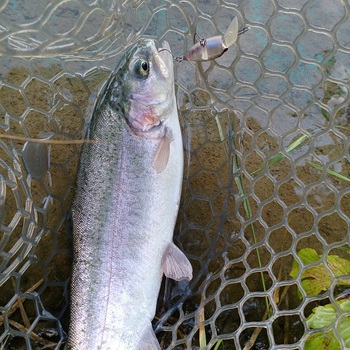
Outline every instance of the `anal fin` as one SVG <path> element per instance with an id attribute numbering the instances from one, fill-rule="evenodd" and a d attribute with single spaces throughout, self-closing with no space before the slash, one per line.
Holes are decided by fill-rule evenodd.
<path id="1" fill-rule="evenodd" d="M 167 247 L 162 258 L 162 269 L 165 276 L 177 281 L 186 280 L 192 280 L 192 268 L 191 264 L 183 252 L 172 242 L 170 242 Z"/>

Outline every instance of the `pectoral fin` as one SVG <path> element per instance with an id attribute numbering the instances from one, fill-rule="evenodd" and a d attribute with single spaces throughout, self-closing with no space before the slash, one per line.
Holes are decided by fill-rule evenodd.
<path id="1" fill-rule="evenodd" d="M 175 244 L 171 242 L 167 247 L 162 258 L 162 269 L 164 274 L 168 277 L 177 281 L 184 280 L 192 280 L 192 267 L 189 261 L 185 255 Z"/>
<path id="2" fill-rule="evenodd" d="M 143 332 L 139 342 L 138 350 L 161 350 L 159 343 L 154 333 L 151 322 L 148 327 L 147 326 Z"/>
<path id="3" fill-rule="evenodd" d="M 167 165 L 169 159 L 170 153 L 171 134 L 169 130 L 166 130 L 165 134 L 164 135 L 160 140 L 159 144 L 156 151 L 153 164 L 158 173 L 160 173 L 164 170 Z"/>

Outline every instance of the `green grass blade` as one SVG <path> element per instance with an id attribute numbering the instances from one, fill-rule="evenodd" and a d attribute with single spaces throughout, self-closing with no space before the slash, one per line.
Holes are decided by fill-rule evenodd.
<path id="1" fill-rule="evenodd" d="M 350 182 L 350 178 L 349 178 L 338 173 L 332 170 L 328 169 L 326 169 L 326 171 L 327 173 L 340 179 L 345 181 Z M 313 163 L 309 161 L 306 161 L 307 163 L 316 169 L 323 171 L 324 168 L 321 166 L 317 164 Z"/>
<path id="2" fill-rule="evenodd" d="M 221 345 L 222 341 L 223 340 L 219 340 L 216 344 L 214 348 L 214 350 L 218 350 L 220 345 Z"/>
<path id="3" fill-rule="evenodd" d="M 303 135 L 286 147 L 285 152 L 288 153 L 292 151 L 296 148 L 300 146 L 302 144 L 307 140 L 308 140 L 308 136 L 304 134 Z M 277 163 L 286 157 L 285 156 L 283 153 L 282 153 L 280 153 L 275 156 L 271 158 L 267 161 L 268 165 L 271 166 Z M 264 169 L 262 168 L 259 169 L 251 173 L 251 175 L 254 175 L 262 171 Z"/>

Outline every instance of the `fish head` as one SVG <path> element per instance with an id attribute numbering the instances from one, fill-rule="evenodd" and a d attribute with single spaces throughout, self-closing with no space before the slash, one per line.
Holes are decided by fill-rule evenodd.
<path id="1" fill-rule="evenodd" d="M 175 108 L 174 85 L 173 61 L 170 52 L 164 50 L 158 51 L 153 40 L 141 40 L 130 53 L 126 60 L 124 68 L 123 79 L 120 85 L 122 90 L 124 116 L 132 131 L 138 134 L 152 134 L 152 131 L 163 132 L 161 127 L 165 119 L 170 115 L 173 108 Z M 169 43 L 164 42 L 162 47 L 170 51 Z"/>

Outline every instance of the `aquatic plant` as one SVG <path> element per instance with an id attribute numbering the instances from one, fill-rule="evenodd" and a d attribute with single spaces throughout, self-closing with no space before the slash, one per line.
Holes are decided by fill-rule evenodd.
<path id="1" fill-rule="evenodd" d="M 307 325 L 312 329 L 319 329 L 319 331 L 312 334 L 307 338 L 305 345 L 305 350 L 319 349 L 322 350 L 340 350 L 341 346 L 334 332 L 335 329 L 337 334 L 341 337 L 347 347 L 350 347 L 350 296 L 346 293 L 344 298 L 341 294 L 334 304 L 329 303 L 315 307 L 307 318 Z M 301 285 L 305 293 L 309 296 L 318 296 L 322 293 L 330 289 L 332 284 L 332 275 L 339 277 L 337 286 L 350 286 L 350 281 L 347 277 L 350 273 L 350 260 L 342 258 L 336 255 L 328 255 L 326 259 L 327 268 L 323 262 L 314 265 L 323 257 L 311 248 L 303 248 L 298 252 L 298 256 L 304 265 L 312 265 L 301 271 Z M 297 278 L 301 270 L 300 264 L 294 260 L 290 276 L 293 278 Z M 299 297 L 303 298 L 299 290 Z"/>

